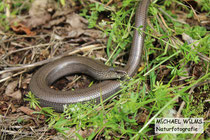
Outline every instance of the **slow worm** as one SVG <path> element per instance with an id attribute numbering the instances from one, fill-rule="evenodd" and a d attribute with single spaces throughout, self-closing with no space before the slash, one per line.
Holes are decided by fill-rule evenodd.
<path id="1" fill-rule="evenodd" d="M 107 98 L 119 90 L 120 90 L 121 84 L 119 80 L 117 80 L 125 75 L 125 72 L 131 78 L 137 71 L 139 67 L 142 53 L 142 49 L 144 45 L 144 38 L 145 34 L 144 33 L 146 24 L 147 12 L 150 0 L 142 0 L 137 8 L 135 18 L 135 28 L 142 27 L 139 32 L 135 29 L 134 31 L 134 35 L 127 65 L 123 68 L 115 68 L 109 67 L 95 60 L 89 58 L 74 56 L 69 56 L 65 57 L 43 66 L 33 75 L 29 85 L 30 89 L 35 96 L 39 98 L 40 104 L 43 106 L 53 107 L 56 111 L 61 112 L 63 111 L 63 105 L 75 103 L 80 102 L 84 102 L 89 101 L 94 99 L 98 103 L 100 102 L 100 98 L 102 95 L 103 100 Z M 57 80 L 62 77 L 70 74 L 74 74 L 79 73 L 86 74 L 95 78 L 99 80 L 104 80 L 103 81 L 88 88 L 80 89 L 73 91 L 57 91 L 50 88 L 50 85 Z"/>

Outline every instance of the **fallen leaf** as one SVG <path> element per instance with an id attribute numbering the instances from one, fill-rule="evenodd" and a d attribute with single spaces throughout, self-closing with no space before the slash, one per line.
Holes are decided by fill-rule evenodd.
<path id="1" fill-rule="evenodd" d="M 12 113 L 16 112 L 17 109 L 15 108 L 14 104 L 11 104 L 11 111 Z"/>
<path id="2" fill-rule="evenodd" d="M 190 36 L 184 33 L 182 33 L 182 39 L 188 43 L 189 44 L 191 44 L 195 42 L 196 41 L 198 40 L 193 40 Z M 194 45 L 198 45 L 200 43 L 198 42 Z"/>
<path id="3" fill-rule="evenodd" d="M 49 15 L 45 15 L 44 14 L 43 19 L 40 17 L 32 17 L 27 21 L 27 25 L 31 28 L 35 28 L 39 26 L 44 24 L 50 20 L 51 16 Z"/>
<path id="4" fill-rule="evenodd" d="M 11 93 L 13 93 L 15 88 L 17 87 L 18 81 L 14 81 L 10 83 L 7 85 L 6 91 L 5 89 L 5 93 L 8 97 Z"/>
<path id="5" fill-rule="evenodd" d="M 68 38 L 77 38 L 82 35 L 82 34 L 86 31 L 80 28 L 75 28 L 77 29 L 74 29 L 68 32 Z"/>
<path id="6" fill-rule="evenodd" d="M 17 100 L 20 100 L 22 97 L 21 91 L 19 90 L 16 91 L 8 95 L 9 96 Z"/>
<path id="7" fill-rule="evenodd" d="M 34 116 L 34 114 L 33 114 L 35 111 L 27 107 L 21 106 L 23 107 L 18 108 L 18 110 L 19 110 L 30 116 Z"/>
<path id="8" fill-rule="evenodd" d="M 79 15 L 75 13 L 71 13 L 73 14 L 68 15 L 66 20 L 66 24 L 67 22 L 73 29 L 78 28 L 82 28 L 82 29 L 86 27 L 87 27 L 87 23 L 88 23 L 86 19 L 85 19 Z"/>
<path id="9" fill-rule="evenodd" d="M 12 72 L 5 72 L 7 73 L 3 73 L 1 76 L 1 79 L 8 78 L 6 77 L 12 76 Z"/>
<path id="10" fill-rule="evenodd" d="M 29 15 L 33 17 L 40 17 L 49 13 L 52 13 L 54 11 L 56 4 L 55 0 L 34 0 L 34 2 L 33 2 L 29 11 Z"/>
<path id="11" fill-rule="evenodd" d="M 32 28 L 36 28 L 36 27 L 44 24 L 50 20 L 55 9 L 56 2 L 53 0 L 35 0 L 32 4 L 31 9 L 30 7 L 29 14 L 30 18 L 27 21 L 27 26 L 31 27 Z"/>
<path id="12" fill-rule="evenodd" d="M 36 115 L 38 114 L 33 114 L 37 111 L 31 109 L 27 107 L 21 106 L 23 107 L 18 108 L 19 111 L 21 111 L 26 114 L 33 117 L 39 117 L 39 119 L 43 119 L 41 120 L 45 119 L 45 116 L 41 114 Z"/>
<path id="13" fill-rule="evenodd" d="M 36 33 L 31 31 L 30 28 L 25 25 L 21 23 L 18 23 L 18 25 L 11 25 L 12 30 L 16 32 L 17 33 L 25 33 L 29 36 L 33 36 L 37 34 Z"/>

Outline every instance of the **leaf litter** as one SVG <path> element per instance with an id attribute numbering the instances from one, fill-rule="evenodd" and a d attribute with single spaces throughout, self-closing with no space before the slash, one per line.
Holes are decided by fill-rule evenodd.
<path id="1" fill-rule="evenodd" d="M 37 134 L 41 132 L 48 133 L 53 130 L 44 129 L 46 125 L 43 126 L 43 118 L 32 113 L 37 110 L 30 109 L 28 103 L 23 101 L 23 96 L 25 96 L 29 90 L 28 87 L 29 82 L 32 75 L 37 68 L 36 67 L 67 55 L 79 53 L 86 56 L 90 54 L 92 56 L 105 51 L 104 50 L 106 40 L 106 36 L 103 36 L 101 31 L 96 29 L 89 29 L 87 20 L 76 13 L 76 9 L 71 6 L 68 2 L 65 7 L 62 7 L 52 0 L 35 0 L 31 5 L 28 14 L 18 16 L 10 19 L 10 27 L 14 34 L 8 34 L 1 31 L 0 52 L 0 92 L 1 96 L 0 103 L 0 111 L 1 117 L 0 126 L 3 130 L 0 134 L 8 134 L 12 136 L 15 132 L 18 136 L 18 130 L 24 131 L 24 135 L 32 135 L 31 131 L 32 127 Z M 74 82 L 66 87 L 61 87 L 65 90 L 75 88 L 87 87 L 91 81 L 84 76 L 80 76 L 79 80 L 75 81 L 75 77 L 62 79 L 68 83 Z M 85 135 L 91 131 L 80 131 L 81 135 Z M 54 88 L 57 89 L 55 85 L 64 85 L 61 80 L 59 84 L 55 84 Z M 12 118 L 16 118 L 9 123 L 6 121 Z M 24 114 L 31 116 L 24 119 Z M 27 68 L 22 69 L 22 65 Z M 31 127 L 31 129 L 27 127 L 24 124 Z M 12 114 L 16 112 L 16 116 Z M 38 117 L 38 121 L 34 119 Z M 104 57 L 104 54 L 99 56 Z"/>

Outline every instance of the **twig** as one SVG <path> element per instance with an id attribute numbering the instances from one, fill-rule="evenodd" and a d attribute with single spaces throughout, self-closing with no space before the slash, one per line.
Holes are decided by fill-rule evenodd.
<path id="1" fill-rule="evenodd" d="M 11 0 L 7 0 L 6 3 L 6 17 L 9 18 L 10 18 L 11 14 L 10 12 L 11 4 Z"/>
<path id="2" fill-rule="evenodd" d="M 25 69 L 30 68 L 37 67 L 35 66 L 40 66 L 47 63 L 54 61 L 61 58 L 65 56 L 67 56 L 75 54 L 79 52 L 82 52 L 90 50 L 90 49 L 97 50 L 105 48 L 105 46 L 97 47 L 100 45 L 98 44 L 94 44 L 96 45 L 92 45 L 81 48 L 77 48 L 76 50 L 70 52 L 70 51 L 67 52 L 61 55 L 51 58 L 50 58 L 46 60 L 41 61 L 31 64 L 27 64 L 16 67 L 14 67 L 8 68 L 2 71 L 0 71 L 0 75 L 1 74 L 8 72 L 16 71 Z M 9 76 L 5 78 L 0 80 L 0 83 L 9 79 L 20 74 L 24 73 L 26 70 L 23 71 L 18 73 L 17 73 L 11 76 Z"/>
<path id="3" fill-rule="evenodd" d="M 52 44 L 46 43 L 48 44 L 41 44 L 33 46 L 23 48 L 9 52 L 4 56 L 3 55 L 1 59 L 4 59 L 10 55 L 14 53 L 16 53 L 21 51 L 30 50 L 28 49 L 38 48 L 45 47 L 50 45 L 54 45 Z"/>
<path id="4" fill-rule="evenodd" d="M 19 75 L 25 73 L 23 72 L 27 72 L 24 70 L 22 71 L 17 73 L 11 76 L 6 77 L 0 80 L 0 83 L 5 81 L 11 78 Z"/>
<path id="5" fill-rule="evenodd" d="M 23 135 L 23 134 L 28 136 L 29 135 L 35 134 L 32 132 L 22 132 L 9 130 L 1 130 L 1 132 L 11 134 L 11 135 L 15 134 L 19 134 Z"/>
<path id="6" fill-rule="evenodd" d="M 176 115 L 177 118 L 179 118 L 181 114 L 181 112 L 183 109 L 185 105 L 185 102 L 183 100 Z"/>
<path id="7" fill-rule="evenodd" d="M 76 83 L 74 82 L 76 82 L 82 77 L 81 76 L 75 77 L 72 82 L 71 82 L 62 90 L 65 91 L 69 90 L 72 85 Z"/>
<path id="8" fill-rule="evenodd" d="M 95 137 L 95 139 L 93 140 L 97 140 L 99 135 L 100 135 L 100 134 L 106 127 L 107 126 L 103 126 L 102 128 Z"/>
<path id="9" fill-rule="evenodd" d="M 109 0 L 109 2 L 107 2 L 106 6 L 110 5 L 113 1 L 114 0 Z"/>
<path id="10" fill-rule="evenodd" d="M 179 22 L 183 24 L 188 24 L 186 22 L 177 20 L 178 19 L 175 19 L 172 17 L 161 8 L 158 8 L 163 14 L 167 16 L 172 20 L 176 22 Z"/>

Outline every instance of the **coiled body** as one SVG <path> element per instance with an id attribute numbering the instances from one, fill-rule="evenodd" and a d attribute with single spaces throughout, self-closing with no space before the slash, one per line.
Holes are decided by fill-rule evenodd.
<path id="1" fill-rule="evenodd" d="M 68 56 L 48 64 L 39 69 L 32 77 L 31 81 L 29 85 L 32 92 L 35 96 L 39 98 L 40 104 L 43 106 L 47 106 L 52 107 L 59 112 L 63 111 L 63 105 L 72 103 L 89 101 L 93 99 L 100 103 L 100 98 L 102 95 L 103 100 L 110 96 L 119 90 L 120 90 L 120 82 L 115 79 L 124 76 L 121 69 L 116 68 L 116 69 L 108 67 L 102 64 L 97 61 L 87 58 L 74 56 Z M 106 80 L 92 86 L 88 88 L 82 89 L 78 89 L 74 91 L 57 91 L 49 87 L 52 83 L 61 77 L 73 73 L 83 73 L 91 76 L 97 79 L 114 79 L 112 80 Z M 145 34 L 143 32 L 139 33 L 135 29 L 132 45 L 130 52 L 129 57 L 127 64 L 123 70 L 127 73 L 128 76 L 132 77 L 137 71 L 140 63 L 142 51 L 144 44 L 144 38 Z M 144 27 L 140 29 L 143 31 L 145 30 L 147 13 L 148 6 L 150 2 L 149 0 L 142 0 L 139 5 L 136 11 L 135 20 L 135 28 L 142 26 Z"/>

